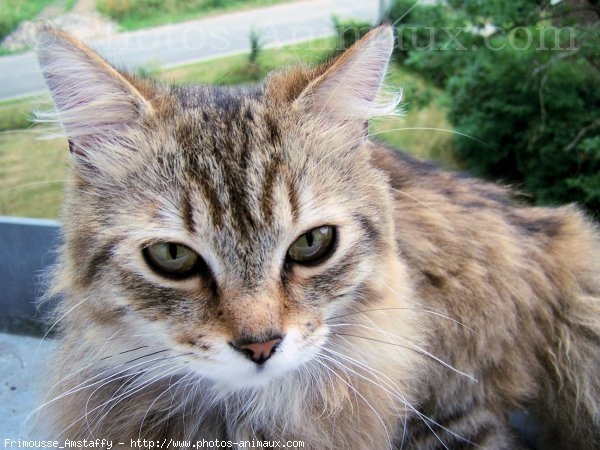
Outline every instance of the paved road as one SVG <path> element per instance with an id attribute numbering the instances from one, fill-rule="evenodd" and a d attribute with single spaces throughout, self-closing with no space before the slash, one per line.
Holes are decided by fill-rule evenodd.
<path id="1" fill-rule="evenodd" d="M 375 21 L 378 13 L 379 0 L 309 0 L 235 13 L 140 31 L 123 33 L 111 38 L 89 43 L 116 66 L 129 68 L 149 64 L 166 67 L 249 51 L 249 34 L 252 27 L 260 30 L 267 48 L 289 43 L 307 40 L 333 34 L 332 19 L 333 14 L 341 18 L 352 17 Z M 33 52 L 0 58 L 0 100 L 18 97 L 45 91 L 46 87 Z"/>

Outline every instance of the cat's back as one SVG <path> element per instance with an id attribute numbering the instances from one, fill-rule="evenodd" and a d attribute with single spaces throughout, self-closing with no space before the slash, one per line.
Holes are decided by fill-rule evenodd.
<path id="1" fill-rule="evenodd" d="M 599 284 L 600 265 L 597 259 L 599 244 L 598 227 L 575 206 L 554 207 L 529 207 L 516 200 L 514 192 L 507 187 L 483 181 L 466 174 L 446 171 L 429 162 L 421 161 L 396 150 L 374 143 L 372 154 L 373 164 L 388 174 L 396 203 L 395 216 L 397 241 L 404 256 L 422 264 L 454 273 L 477 260 L 485 261 L 485 265 L 497 271 L 510 267 L 531 270 L 535 265 L 551 276 L 558 289 L 572 287 L 565 270 L 581 282 L 590 277 L 590 288 L 597 289 Z"/>
<path id="2" fill-rule="evenodd" d="M 589 442 L 598 442 L 592 425 L 600 419 L 594 404 L 600 393 L 597 377 L 600 352 L 600 237 L 597 226 L 574 206 L 548 208 L 523 206 L 514 200 L 510 189 L 462 174 L 448 172 L 375 143 L 372 152 L 373 164 L 388 173 L 395 200 L 395 223 L 398 252 L 411 268 L 419 296 L 414 302 L 427 313 L 432 352 L 449 356 L 448 362 L 462 372 L 472 374 L 480 385 L 493 385 L 502 395 L 494 398 L 492 408 L 503 410 L 529 408 L 541 423 L 564 423 L 562 430 L 589 429 Z M 435 405 L 423 406 L 433 417 L 456 413 L 466 404 L 486 403 L 465 378 L 435 365 L 429 376 L 428 388 L 437 400 Z M 542 448 L 568 448 L 570 438 L 556 427 Z M 453 407 L 456 411 L 440 411 L 439 405 L 452 405 L 456 398 L 463 398 L 462 406 Z M 565 403 L 579 406 L 565 409 Z M 565 413 L 577 409 L 578 415 Z"/>

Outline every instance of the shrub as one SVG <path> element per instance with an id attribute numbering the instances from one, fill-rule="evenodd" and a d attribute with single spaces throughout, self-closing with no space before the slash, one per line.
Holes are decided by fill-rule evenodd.
<path id="1" fill-rule="evenodd" d="M 118 21 L 122 21 L 128 18 L 146 19 L 164 14 L 188 13 L 215 8 L 225 7 L 227 3 L 232 3 L 232 0 L 96 0 L 96 4 L 99 11 L 109 16 Z"/>
<path id="2" fill-rule="evenodd" d="M 51 4 L 53 0 L 31 0 L 27 1 L 17 0 L 2 0 L 0 3 L 0 41 L 9 34 L 23 21 L 32 19 L 47 6 Z"/>
<path id="3" fill-rule="evenodd" d="M 600 26 L 571 28 L 562 33 L 548 22 L 514 29 L 490 40 L 491 46 L 470 52 L 461 70 L 447 80 L 447 90 L 451 101 L 449 117 L 456 130 L 481 140 L 485 145 L 469 139 L 456 138 L 454 148 L 456 155 L 472 171 L 480 175 L 515 182 L 531 195 L 533 201 L 538 204 L 558 204 L 575 201 L 584 206 L 596 217 L 600 217 L 600 75 L 597 63 L 600 53 Z"/>
<path id="4" fill-rule="evenodd" d="M 264 44 L 261 31 L 253 26 L 250 31 L 249 38 L 250 44 L 249 63 L 254 65 L 257 61 L 259 55 L 262 51 L 264 47 Z"/>
<path id="5" fill-rule="evenodd" d="M 340 19 L 334 16 L 333 21 L 335 32 L 338 37 L 338 45 L 335 51 L 340 52 L 348 48 L 365 35 L 373 28 L 373 24 L 365 20 L 353 19 Z"/>
<path id="6" fill-rule="evenodd" d="M 518 0 L 508 3 L 502 0 L 449 0 L 444 4 L 415 6 L 414 0 L 396 0 L 390 11 L 391 21 L 396 23 L 398 40 L 396 57 L 407 66 L 446 89 L 450 101 L 449 118 L 456 130 L 477 139 L 455 138 L 454 147 L 455 155 L 467 169 L 479 175 L 516 183 L 538 204 L 578 202 L 600 218 L 600 9 L 596 0 L 566 0 L 555 6 L 545 0 Z M 491 23 L 497 30 L 489 36 L 476 31 Z"/>
<path id="7" fill-rule="evenodd" d="M 472 32 L 473 27 L 469 26 L 464 16 L 449 8 L 438 5 L 421 5 L 415 6 L 415 2 L 410 0 L 397 0 L 389 11 L 390 21 L 396 25 L 397 43 L 395 50 L 395 56 L 399 62 L 420 73 L 439 86 L 443 86 L 449 77 L 463 67 L 466 53 L 474 47 L 481 45 L 482 37 Z"/>

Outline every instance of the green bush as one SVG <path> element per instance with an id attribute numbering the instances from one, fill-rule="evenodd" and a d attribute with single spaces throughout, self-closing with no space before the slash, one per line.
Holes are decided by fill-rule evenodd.
<path id="1" fill-rule="evenodd" d="M 389 18 L 396 28 L 395 57 L 406 67 L 414 70 L 445 89 L 450 100 L 449 118 L 458 133 L 453 145 L 455 156 L 465 168 L 479 175 L 516 184 L 537 204 L 557 204 L 577 201 L 594 215 L 600 218 L 600 22 L 600 5 L 591 1 L 586 20 L 582 19 L 573 3 L 566 0 L 554 7 L 547 0 L 516 0 L 510 3 L 500 0 L 450 0 L 445 4 L 415 6 L 414 0 L 396 0 L 389 12 Z M 335 24 L 342 48 L 346 48 L 368 31 L 368 23 L 337 20 Z M 476 31 L 491 23 L 497 31 L 486 36 Z"/>
<path id="2" fill-rule="evenodd" d="M 357 19 L 340 19 L 334 16 L 333 21 L 335 32 L 338 37 L 338 47 L 336 51 L 340 52 L 348 48 L 358 40 L 368 33 L 372 29 L 373 25 L 368 21 Z"/>
<path id="3" fill-rule="evenodd" d="M 417 5 L 411 0 L 396 0 L 389 12 L 390 21 L 396 25 L 397 44 L 395 48 L 395 56 L 399 62 L 423 75 L 439 86 L 444 86 L 449 76 L 461 70 L 467 52 L 481 45 L 483 38 L 471 32 L 472 27 L 468 27 L 468 22 L 463 14 L 458 13 L 454 10 L 440 5 Z"/>
<path id="4" fill-rule="evenodd" d="M 99 11 L 110 16 L 118 21 L 131 17 L 148 18 L 163 13 L 169 14 L 176 13 L 181 13 L 198 10 L 212 5 L 213 1 L 207 0 L 187 0 L 183 1 L 175 0 L 97 0 L 96 4 Z"/>
<path id="5" fill-rule="evenodd" d="M 529 194 L 532 201 L 539 204 L 579 203 L 600 218 L 600 7 L 597 1 L 588 0 L 586 12 L 581 12 L 581 4 L 566 0 L 555 6 L 544 0 L 516 0 L 509 3 L 502 0 L 449 0 L 444 4 L 415 6 L 414 0 L 397 0 L 390 11 L 390 20 L 396 25 L 398 42 L 395 54 L 398 60 L 445 89 L 450 100 L 449 118 L 456 130 L 476 139 L 456 137 L 453 146 L 456 157 L 465 168 L 479 175 L 514 183 Z M 497 28 L 491 35 L 484 36 L 475 31 L 491 24 Z"/>
<path id="6" fill-rule="evenodd" d="M 30 0 L 26 1 L 20 0 L 0 0 L 0 41 L 14 30 L 21 21 L 28 20 L 35 18 L 40 11 L 54 2 L 54 0 Z"/>
<path id="7" fill-rule="evenodd" d="M 126 29 L 132 30 L 174 22 L 178 22 L 195 18 L 218 10 L 222 11 L 246 8 L 250 6 L 258 6 L 278 3 L 287 0 L 248 0 L 243 2 L 239 0 L 96 0 L 96 6 L 99 11 L 117 21 Z"/>
<path id="8" fill-rule="evenodd" d="M 551 54 L 541 55 L 539 51 L 507 50 L 500 54 L 496 52 L 480 52 L 462 73 L 451 77 L 447 88 L 452 99 L 449 118 L 459 132 L 475 137 L 486 144 L 468 139 L 457 139 L 454 147 L 457 155 L 470 169 L 478 174 L 522 183 L 523 188 L 534 196 L 536 203 L 548 204 L 578 201 L 597 214 L 600 210 L 600 194 L 598 174 L 600 170 L 600 79 L 586 61 L 570 61 L 554 60 Z M 546 70 L 535 71 L 546 64 Z"/>

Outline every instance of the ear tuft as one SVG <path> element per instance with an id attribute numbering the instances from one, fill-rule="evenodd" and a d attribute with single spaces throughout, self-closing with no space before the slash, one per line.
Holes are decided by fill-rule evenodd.
<path id="1" fill-rule="evenodd" d="M 153 112 L 151 104 L 128 80 L 93 51 L 70 35 L 52 28 L 45 28 L 38 34 L 38 58 L 45 78 L 56 106 L 58 119 L 63 126 L 70 141 L 77 149 L 77 153 L 85 153 L 94 149 L 94 146 L 103 140 L 110 140 L 135 123 L 142 115 Z M 52 115 L 41 114 L 40 121 L 52 121 Z"/>
<path id="2" fill-rule="evenodd" d="M 381 90 L 394 44 L 393 30 L 390 26 L 384 25 L 372 30 L 333 62 L 331 66 L 320 76 L 309 84 L 297 100 L 301 105 L 317 115 L 339 120 L 355 120 L 360 122 L 364 125 L 369 118 L 391 113 L 397 106 L 401 98 L 396 98 L 383 104 L 377 102 L 377 98 Z"/>

